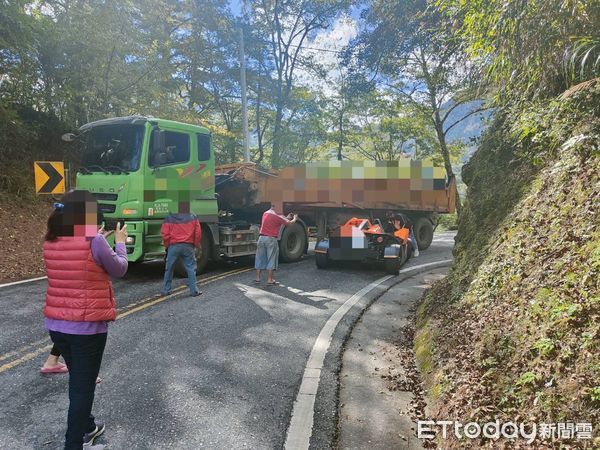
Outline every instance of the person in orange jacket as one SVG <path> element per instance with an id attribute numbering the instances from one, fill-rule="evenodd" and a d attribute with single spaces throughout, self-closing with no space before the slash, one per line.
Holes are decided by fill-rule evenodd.
<path id="1" fill-rule="evenodd" d="M 187 281 L 191 296 L 197 296 L 203 293 L 196 287 L 196 253 L 195 249 L 200 245 L 201 235 L 201 227 L 198 219 L 195 215 L 187 213 L 178 213 L 176 214 L 169 214 L 165 219 L 161 228 L 161 233 L 165 249 L 167 253 L 166 260 L 162 294 L 168 296 L 171 292 L 171 287 L 174 267 L 178 259 L 182 259 L 187 275 Z"/>

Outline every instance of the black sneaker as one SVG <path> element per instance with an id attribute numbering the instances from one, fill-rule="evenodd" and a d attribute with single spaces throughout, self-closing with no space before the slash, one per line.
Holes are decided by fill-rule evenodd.
<path id="1" fill-rule="evenodd" d="M 96 423 L 96 427 L 93 431 L 89 433 L 85 433 L 84 436 L 83 442 L 84 448 L 92 446 L 95 439 L 102 434 L 105 430 L 105 424 L 97 421 Z"/>
<path id="2" fill-rule="evenodd" d="M 196 292 L 191 294 L 191 296 L 195 297 L 198 296 L 202 295 L 203 293 L 202 291 L 198 290 Z"/>

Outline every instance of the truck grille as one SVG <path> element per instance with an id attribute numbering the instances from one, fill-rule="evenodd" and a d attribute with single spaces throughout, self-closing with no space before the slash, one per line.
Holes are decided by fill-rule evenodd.
<path id="1" fill-rule="evenodd" d="M 116 209 L 116 205 L 104 204 L 99 204 L 98 206 L 98 210 L 103 213 L 114 213 Z"/>
<path id="2" fill-rule="evenodd" d="M 118 194 L 102 193 L 93 193 L 94 197 L 98 200 L 109 201 L 117 201 L 118 197 Z"/>

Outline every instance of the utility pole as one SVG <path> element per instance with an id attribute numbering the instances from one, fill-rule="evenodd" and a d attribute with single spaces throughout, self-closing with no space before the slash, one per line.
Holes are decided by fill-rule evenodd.
<path id="1" fill-rule="evenodd" d="M 239 48 L 240 70 L 241 91 L 242 101 L 242 126 L 244 153 L 244 159 L 246 163 L 250 161 L 248 137 L 248 123 L 247 104 L 246 81 L 246 70 L 244 48 L 244 38 L 243 27 L 240 25 L 240 44 Z"/>

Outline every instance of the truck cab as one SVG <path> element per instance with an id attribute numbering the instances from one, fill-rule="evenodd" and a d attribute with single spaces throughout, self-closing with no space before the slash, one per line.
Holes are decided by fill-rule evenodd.
<path id="1" fill-rule="evenodd" d="M 164 254 L 160 230 L 163 220 L 169 213 L 190 212 L 197 215 L 203 225 L 203 241 L 218 235 L 218 208 L 215 196 L 214 169 L 214 154 L 211 149 L 211 137 L 208 129 L 200 126 L 141 116 L 131 116 L 101 120 L 80 127 L 79 139 L 83 145 L 83 154 L 76 178 L 76 188 L 88 190 L 94 195 L 107 222 L 121 220 L 126 223 L 129 236 L 126 245 L 129 262 L 157 259 Z"/>

